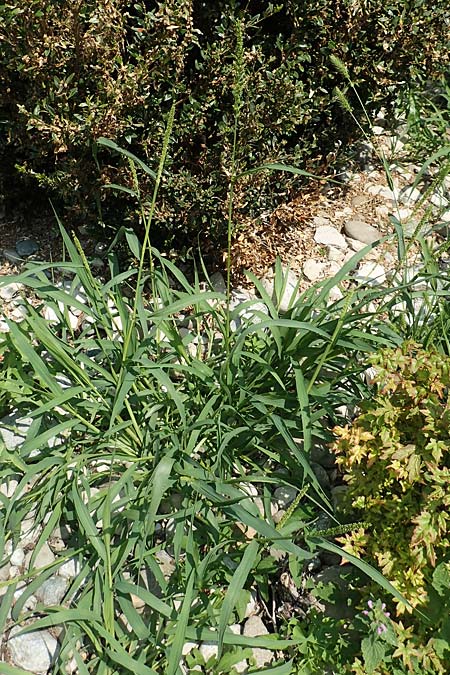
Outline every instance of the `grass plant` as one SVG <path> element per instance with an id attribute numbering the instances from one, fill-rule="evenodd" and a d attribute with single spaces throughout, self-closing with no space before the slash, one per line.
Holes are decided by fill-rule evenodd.
<path id="1" fill-rule="evenodd" d="M 80 675 L 179 674 L 186 643 L 209 642 L 218 646 L 214 662 L 201 665 L 207 672 L 236 674 L 235 665 L 245 657 L 252 669 L 252 647 L 273 650 L 274 662 L 265 672 L 282 675 L 294 672 L 311 639 L 300 630 L 287 630 L 283 621 L 273 617 L 270 635 L 253 638 L 234 634 L 229 626 L 243 619 L 252 588 L 264 603 L 275 602 L 271 587 L 283 567 L 300 570 L 319 550 L 340 554 L 333 529 L 324 534 L 319 517 L 325 512 L 331 524 L 339 526 L 326 491 L 321 486 L 310 462 L 314 442 L 331 440 L 330 428 L 342 419 L 341 406 L 353 406 L 371 393 L 362 375 L 366 357 L 384 347 L 399 346 L 405 337 L 401 322 L 385 320 L 397 302 L 405 302 L 404 315 L 414 317 L 414 289 L 403 278 L 391 289 L 356 288 L 342 300 L 331 300 L 333 288 L 350 284 L 352 271 L 374 244 L 359 252 L 336 275 L 292 299 L 290 310 L 282 314 L 279 309 L 287 281 L 280 262 L 275 268 L 275 299 L 249 274 L 268 313 L 250 301 L 230 309 L 230 255 L 226 294 L 203 290 L 198 272 L 189 281 L 177 266 L 151 246 L 151 223 L 175 115 L 171 108 L 157 175 L 136 158 L 105 140 L 103 144 L 124 154 L 156 181 L 149 218 L 140 204 L 146 234 L 142 245 L 130 228 L 121 232 L 139 265 L 121 271 L 112 245 L 108 254 L 108 280 L 95 278 L 79 244 L 60 226 L 67 253 L 67 263 L 29 264 L 18 277 L 1 279 L 1 284 L 19 280 L 41 300 L 40 308 L 29 305 L 22 323 L 9 322 L 9 330 L 0 343 L 3 366 L 0 389 L 4 407 L 31 421 L 24 442 L 13 450 L 1 447 L 0 482 L 11 487 L 9 497 L 0 494 L 0 561 L 5 564 L 20 541 L 24 522 L 38 527 L 38 539 L 28 567 L 21 576 L 0 583 L 5 592 L 0 615 L 1 631 L 10 617 L 26 631 L 55 626 L 63 626 L 52 674 L 62 674 L 72 659 Z M 76 571 L 59 606 L 28 605 L 34 591 L 70 559 Z M 298 490 L 294 507 L 277 526 L 271 508 L 275 489 L 284 485 Z M 58 527 L 64 533 L 65 547 L 51 564 L 37 569 L 35 562 L 39 552 Z M 344 556 L 388 594 L 400 595 L 378 571 L 348 553 Z M 431 281 L 441 282 L 442 274 L 429 268 L 431 314 L 442 311 Z M 235 158 L 230 171 L 228 229 L 231 238 L 233 183 L 239 178 Z M 71 282 L 70 288 L 60 288 L 45 273 L 61 267 Z M 268 165 L 263 169 L 302 172 L 294 167 Z M 24 672 L 5 663 L 5 675 L 19 675 Z M 54 323 L 43 317 L 44 306 L 54 312 Z M 235 115 L 242 91 L 236 83 Z M 202 662 L 194 649 L 191 667 Z M 71 319 L 74 309 L 80 311 L 76 327 Z M 232 145 L 236 151 L 238 140 L 236 126 Z M 131 191 L 139 202 L 138 182 Z M 427 321 L 416 329 L 430 331 Z M 379 310 L 367 309 L 377 299 Z"/>

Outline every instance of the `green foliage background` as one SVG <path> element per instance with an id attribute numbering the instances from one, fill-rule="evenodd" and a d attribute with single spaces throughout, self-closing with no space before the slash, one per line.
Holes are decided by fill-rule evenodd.
<path id="1" fill-rule="evenodd" d="M 174 98 L 177 102 L 176 134 L 158 204 L 156 222 L 165 243 L 178 243 L 205 231 L 220 240 L 225 231 L 226 170 L 229 162 L 233 116 L 233 78 L 236 18 L 242 14 L 245 24 L 244 60 L 246 75 L 240 134 L 240 168 L 244 170 L 265 162 L 279 160 L 323 166 L 335 142 L 353 133 L 352 123 L 333 101 L 333 87 L 346 85 L 328 62 L 332 53 L 347 63 L 353 82 L 369 107 L 394 100 L 396 85 L 446 69 L 448 60 L 450 10 L 445 0 L 434 3 L 432 9 L 426 1 L 307 0 L 301 3 L 289 0 L 275 7 L 264 2 L 171 0 L 160 2 L 29 0 L 0 4 L 0 87 L 2 92 L 1 119 L 6 132 L 1 148 L 6 193 L 17 196 L 17 175 L 22 177 L 27 192 L 36 183 L 64 202 L 74 224 L 88 220 L 112 221 L 109 213 L 102 215 L 103 183 L 131 181 L 128 165 L 96 149 L 95 140 L 101 136 L 110 138 L 156 166 L 163 130 L 163 120 Z M 238 222 L 255 216 L 289 196 L 299 178 L 261 175 L 246 177 L 236 201 Z M 133 205 L 120 198 L 107 200 L 117 226 L 133 214 Z M 143 175 L 143 192 L 151 190 Z"/>

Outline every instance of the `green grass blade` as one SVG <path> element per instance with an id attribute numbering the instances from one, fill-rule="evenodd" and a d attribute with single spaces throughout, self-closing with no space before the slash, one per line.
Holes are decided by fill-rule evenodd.
<path id="1" fill-rule="evenodd" d="M 246 548 L 243 556 L 235 572 L 227 590 L 221 609 L 218 630 L 218 652 L 217 659 L 220 659 L 223 647 L 223 638 L 231 616 L 239 596 L 243 589 L 249 574 L 255 565 L 259 551 L 259 543 L 254 539 Z"/>

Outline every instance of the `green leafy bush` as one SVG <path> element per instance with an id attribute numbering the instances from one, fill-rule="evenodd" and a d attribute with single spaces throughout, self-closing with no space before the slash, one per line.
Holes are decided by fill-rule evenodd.
<path id="1" fill-rule="evenodd" d="M 257 164 L 278 159 L 301 162 L 324 159 L 327 151 L 343 138 L 351 123 L 332 102 L 333 86 L 341 81 L 328 62 L 334 52 L 346 62 L 354 83 L 367 103 L 394 97 L 396 84 L 416 74 L 429 74 L 448 63 L 446 20 L 448 16 L 447 2 L 436 2 L 431 12 L 424 1 L 406 5 L 403 0 L 376 3 L 314 0 L 300 4 L 290 1 L 276 8 L 261 2 L 207 3 L 179 0 L 128 3 L 123 0 L 69 1 L 35 0 L 25 3 L 16 0 L 0 6 L 0 84 L 3 94 L 1 116 L 7 127 L 7 142 L 3 150 L 7 192 L 15 165 L 28 186 L 34 181 L 62 199 L 71 212 L 72 223 L 91 217 L 121 225 L 124 217 L 134 217 L 134 205 L 122 197 L 103 203 L 102 185 L 109 182 L 131 182 L 128 165 L 101 152 L 94 143 L 99 136 L 108 137 L 154 164 L 164 128 L 163 119 L 173 99 L 178 103 L 175 137 L 155 216 L 163 243 L 177 243 L 202 231 L 223 237 L 233 114 L 235 23 L 241 13 L 244 23 L 245 104 L 241 112 L 239 165 L 242 171 Z M 258 174 L 246 177 L 236 188 L 237 222 L 257 216 L 280 199 L 286 199 L 294 178 Z M 142 177 L 142 194 L 148 194 L 152 186 Z M 92 152 L 98 163 L 92 164 Z"/>
<path id="2" fill-rule="evenodd" d="M 450 359 L 431 349 L 426 351 L 414 343 L 406 341 L 401 348 L 383 351 L 370 360 L 376 371 L 375 379 L 378 389 L 372 398 L 361 405 L 362 412 L 351 426 L 335 429 L 338 437 L 334 450 L 348 486 L 343 505 L 360 512 L 360 519 L 367 522 L 367 529 L 346 535 L 343 540 L 345 549 L 354 554 L 364 556 L 376 563 L 414 607 L 426 602 L 434 568 L 438 562 L 448 559 L 450 548 L 448 533 L 449 522 L 450 434 Z M 400 602 L 397 609 L 400 615 L 406 608 Z"/>

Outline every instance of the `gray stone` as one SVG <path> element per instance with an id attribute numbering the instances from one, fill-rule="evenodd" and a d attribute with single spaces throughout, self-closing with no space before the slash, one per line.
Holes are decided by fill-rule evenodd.
<path id="1" fill-rule="evenodd" d="M 344 228 L 346 235 L 353 239 L 355 239 L 366 244 L 370 244 L 380 239 L 382 236 L 378 229 L 361 220 L 350 220 L 345 223 Z"/>
<path id="2" fill-rule="evenodd" d="M 39 250 L 39 245 L 34 239 L 28 238 L 17 241 L 16 246 L 16 250 L 19 256 L 24 257 L 28 257 L 34 254 Z"/>
<path id="3" fill-rule="evenodd" d="M 48 579 L 36 590 L 34 594 L 38 601 L 42 603 L 46 607 L 60 604 L 67 590 L 67 583 L 65 579 L 54 575 Z"/>
<path id="4" fill-rule="evenodd" d="M 330 488 L 330 479 L 327 472 L 323 466 L 314 462 L 311 462 L 311 467 L 322 489 L 327 490 Z"/>
<path id="5" fill-rule="evenodd" d="M 4 249 L 3 252 L 3 257 L 10 262 L 16 265 L 22 263 L 23 259 L 20 257 L 15 249 Z"/>
<path id="6" fill-rule="evenodd" d="M 311 455 L 311 461 L 315 463 L 320 465 L 326 469 L 334 468 L 335 464 L 335 455 L 331 452 L 327 446 L 318 444 L 313 444 L 310 455 Z"/>
<path id="7" fill-rule="evenodd" d="M 284 486 L 277 488 L 274 492 L 274 498 L 280 508 L 285 508 L 291 504 L 294 500 L 298 492 L 296 489 L 290 486 Z"/>
<path id="8" fill-rule="evenodd" d="M 79 573 L 81 568 L 79 561 L 75 558 L 70 558 L 58 568 L 58 575 L 64 578 L 69 580 L 76 577 Z"/>
<path id="9" fill-rule="evenodd" d="M 11 555 L 10 560 L 11 565 L 19 567 L 23 564 L 25 558 L 25 554 L 22 548 L 16 548 Z"/>
<path id="10" fill-rule="evenodd" d="M 0 298 L 5 301 L 9 302 L 25 287 L 22 283 L 13 282 L 6 285 L 0 287 Z"/>
<path id="11" fill-rule="evenodd" d="M 37 568 L 45 567 L 50 564 L 54 562 L 55 558 L 54 554 L 47 543 L 44 543 L 37 554 L 34 563 L 34 567 Z"/>
<path id="12" fill-rule="evenodd" d="M 211 275 L 210 280 L 211 285 L 214 291 L 225 294 L 226 292 L 226 282 L 223 276 L 220 272 L 216 272 Z"/>
<path id="13" fill-rule="evenodd" d="M 243 631 L 243 635 L 249 637 L 255 637 L 265 635 L 269 632 L 260 617 L 255 615 L 248 618 L 245 623 Z M 273 659 L 273 654 L 271 650 L 259 648 L 252 648 L 252 655 L 258 668 L 262 668 L 265 666 L 270 665 Z"/>
<path id="14" fill-rule="evenodd" d="M 328 246 L 332 246 L 343 249 L 347 249 L 347 243 L 343 235 L 335 228 L 331 226 L 322 226 L 317 229 L 315 233 L 314 238 L 315 242 L 319 244 L 323 244 Z"/>
<path id="15" fill-rule="evenodd" d="M 11 451 L 18 447 L 25 441 L 27 433 L 32 423 L 32 419 L 27 417 L 23 417 L 16 411 L 5 417 L 0 420 L 0 433 L 7 450 Z"/>
<path id="16" fill-rule="evenodd" d="M 101 256 L 107 255 L 106 254 L 108 249 L 108 245 L 104 242 L 98 242 L 95 247 L 94 251 L 96 255 Z"/>
<path id="17" fill-rule="evenodd" d="M 11 659 L 16 666 L 22 668 L 38 675 L 47 673 L 54 661 L 59 649 L 57 640 L 46 630 L 40 630 L 27 633 L 23 635 L 17 635 L 24 627 L 14 626 L 11 630 L 7 644 Z"/>

